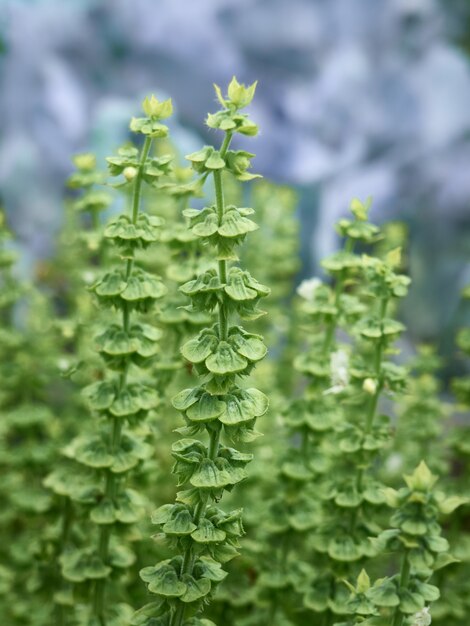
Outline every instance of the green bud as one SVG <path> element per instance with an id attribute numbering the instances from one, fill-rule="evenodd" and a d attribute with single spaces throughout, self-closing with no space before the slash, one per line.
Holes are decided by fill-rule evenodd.
<path id="1" fill-rule="evenodd" d="M 250 104 L 254 96 L 257 84 L 257 80 L 251 85 L 247 87 L 243 84 L 239 83 L 234 75 L 228 87 L 227 99 L 224 99 L 220 87 L 214 84 L 214 88 L 218 99 L 221 105 L 225 108 L 227 108 L 231 105 L 237 109 L 244 108 Z"/>
<path id="2" fill-rule="evenodd" d="M 364 593 L 370 589 L 370 579 L 365 569 L 362 569 L 357 579 L 357 583 L 356 588 L 358 593 Z"/>
<path id="3" fill-rule="evenodd" d="M 396 268 L 400 266 L 401 264 L 401 258 L 402 248 L 398 247 L 388 252 L 385 258 L 386 263 L 392 268 Z"/>
<path id="4" fill-rule="evenodd" d="M 255 136 L 258 134 L 259 130 L 257 125 L 253 122 L 249 120 L 247 120 L 243 122 L 243 123 L 238 129 L 238 133 L 248 136 Z"/>
<path id="5" fill-rule="evenodd" d="M 234 105 L 238 108 L 244 108 L 250 104 L 254 96 L 257 84 L 257 80 L 247 88 L 244 84 L 239 83 L 234 75 L 228 87 L 228 97 L 233 105 Z"/>
<path id="6" fill-rule="evenodd" d="M 377 381 L 374 379 L 370 378 L 366 378 L 363 383 L 363 390 L 369 394 L 373 396 L 376 392 L 377 388 Z"/>
<path id="7" fill-rule="evenodd" d="M 85 171 L 92 171 L 96 166 L 96 157 L 91 153 L 85 153 L 79 154 L 74 156 L 72 160 L 77 169 Z"/>
<path id="8" fill-rule="evenodd" d="M 431 490 L 438 479 L 438 477 L 432 474 L 425 462 L 421 461 L 420 465 L 415 470 L 412 475 L 405 475 L 404 478 L 408 486 L 412 490 L 421 491 L 425 492 Z"/>
<path id="9" fill-rule="evenodd" d="M 163 119 L 167 118 L 172 115 L 173 110 L 171 98 L 161 102 L 152 94 L 150 98 L 146 97 L 142 103 L 142 107 L 144 112 L 148 117 L 156 119 Z"/>
<path id="10" fill-rule="evenodd" d="M 226 157 L 227 167 L 238 180 L 245 181 L 251 180 L 254 178 L 260 177 L 259 175 L 251 174 L 247 171 L 251 164 L 251 159 L 254 155 L 248 152 L 240 150 L 241 151 L 227 151 Z"/>
<path id="11" fill-rule="evenodd" d="M 132 181 L 136 176 L 138 171 L 135 167 L 129 166 L 123 170 L 123 174 L 125 178 L 128 182 Z"/>
<path id="12" fill-rule="evenodd" d="M 359 199 L 355 198 L 351 201 L 350 208 L 351 211 L 356 218 L 361 221 L 366 221 L 368 217 L 368 213 L 372 202 L 372 197 L 369 196 L 363 204 Z"/>

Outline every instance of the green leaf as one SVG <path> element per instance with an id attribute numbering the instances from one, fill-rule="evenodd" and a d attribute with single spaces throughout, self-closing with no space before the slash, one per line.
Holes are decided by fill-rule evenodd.
<path id="1" fill-rule="evenodd" d="M 439 588 L 431 584 L 420 581 L 416 581 L 415 584 L 416 590 L 419 595 L 422 596 L 425 602 L 433 602 L 437 601 L 440 597 L 440 592 Z"/>
<path id="2" fill-rule="evenodd" d="M 75 457 L 77 461 L 89 467 L 98 468 L 111 467 L 114 460 L 113 454 L 109 452 L 107 444 L 98 436 L 89 436 L 84 438 L 75 449 Z"/>
<path id="3" fill-rule="evenodd" d="M 137 414 L 140 409 L 139 397 L 132 388 L 127 387 L 121 390 L 110 408 L 110 412 L 117 417 L 122 417 Z"/>
<path id="4" fill-rule="evenodd" d="M 233 425 L 252 420 L 255 416 L 253 405 L 245 400 L 241 400 L 235 395 L 227 395 L 223 397 L 224 409 L 218 417 L 219 421 L 227 425 Z"/>
<path id="5" fill-rule="evenodd" d="M 224 288 L 225 292 L 230 296 L 230 298 L 237 301 L 252 300 L 258 297 L 258 293 L 256 289 L 251 288 L 246 285 L 245 278 L 243 274 L 234 274 L 232 273 L 229 277 L 228 285 Z"/>
<path id="6" fill-rule="evenodd" d="M 155 277 L 141 270 L 137 270 L 128 279 L 125 288 L 121 293 L 121 297 L 128 302 L 151 299 L 151 300 L 160 298 L 166 293 L 166 289 L 162 283 Z"/>
<path id="7" fill-rule="evenodd" d="M 198 386 L 197 388 L 186 389 L 178 393 L 172 400 L 172 404 L 174 408 L 180 411 L 185 411 L 195 403 L 196 403 L 201 394 L 201 390 Z"/>
<path id="8" fill-rule="evenodd" d="M 361 551 L 355 543 L 352 537 L 346 536 L 338 537 L 331 539 L 328 545 L 328 553 L 332 559 L 342 562 L 353 562 L 359 559 L 362 555 Z"/>
<path id="9" fill-rule="evenodd" d="M 436 553 L 440 553 L 445 552 L 449 550 L 449 542 L 443 537 L 435 535 L 429 535 L 425 537 L 425 541 L 431 551 Z"/>
<path id="10" fill-rule="evenodd" d="M 214 334 L 207 332 L 201 332 L 196 338 L 189 341 L 183 345 L 181 351 L 184 358 L 193 363 L 201 363 L 211 355 L 217 344 L 217 338 Z"/>
<path id="11" fill-rule="evenodd" d="M 194 487 L 204 489 L 216 489 L 225 487 L 233 483 L 233 479 L 226 470 L 220 470 L 212 460 L 208 459 L 204 459 L 198 468 L 191 477 L 190 482 Z"/>
<path id="12" fill-rule="evenodd" d="M 210 237 L 216 233 L 218 229 L 218 217 L 214 208 L 210 207 L 211 208 L 206 208 L 199 212 L 197 216 L 194 216 L 191 221 L 193 225 L 192 228 L 192 232 L 199 237 Z"/>
<path id="13" fill-rule="evenodd" d="M 120 447 L 114 452 L 112 464 L 110 468 L 113 473 L 124 473 L 137 466 L 139 462 L 150 457 L 153 451 L 152 446 L 136 438 L 126 434 L 122 436 Z"/>
<path id="14" fill-rule="evenodd" d="M 152 566 L 144 568 L 140 571 L 140 575 L 143 581 L 148 583 L 148 590 L 153 593 L 166 597 L 180 597 L 187 591 L 187 585 L 180 581 L 174 568 L 170 565 L 168 561 L 163 561 L 153 568 Z"/>
<path id="15" fill-rule="evenodd" d="M 182 578 L 186 586 L 186 591 L 180 598 L 181 602 L 189 603 L 197 601 L 206 596 L 210 593 L 211 587 L 211 583 L 209 579 L 203 578 L 196 580 L 192 575 L 185 574 Z"/>
<path id="16" fill-rule="evenodd" d="M 150 118 L 138 118 L 132 117 L 129 127 L 132 132 L 143 134 L 153 138 L 162 138 L 168 136 L 168 127 L 164 125 L 159 123 L 156 119 Z"/>
<path id="17" fill-rule="evenodd" d="M 205 162 L 206 169 L 214 170 L 223 169 L 225 166 L 225 160 L 221 157 L 219 152 L 214 150 L 210 156 L 209 156 Z"/>
<path id="18" fill-rule="evenodd" d="M 199 573 L 198 578 L 206 578 L 210 580 L 215 582 L 219 582 L 226 578 L 227 574 L 222 568 L 220 563 L 216 561 L 210 557 L 206 556 L 200 556 L 197 560 L 195 564 L 195 572 Z"/>
<path id="19" fill-rule="evenodd" d="M 102 579 L 108 577 L 111 572 L 111 568 L 105 565 L 97 555 L 92 553 L 90 550 L 85 549 L 83 550 L 74 550 L 63 554 L 59 558 L 62 569 L 62 573 L 65 579 L 71 582 L 80 583 L 89 580 L 93 580 Z"/>
<path id="20" fill-rule="evenodd" d="M 211 552 L 213 557 L 218 561 L 223 564 L 228 562 L 240 554 L 235 547 L 226 543 L 221 544 L 214 544 L 211 548 Z"/>
<path id="21" fill-rule="evenodd" d="M 264 358 L 267 352 L 267 348 L 259 335 L 254 335 L 244 332 L 235 334 L 230 337 L 230 341 L 235 347 L 238 353 L 242 356 L 253 362 L 259 361 Z"/>
<path id="22" fill-rule="evenodd" d="M 83 390 L 83 394 L 87 400 L 92 410 L 100 411 L 108 409 L 113 402 L 116 394 L 116 392 L 114 384 L 109 382 L 99 382 L 88 386 Z"/>
<path id="23" fill-rule="evenodd" d="M 240 214 L 241 209 L 238 209 L 234 207 L 227 207 L 223 217 L 222 223 L 218 230 L 219 234 L 225 237 L 237 237 L 241 235 L 244 235 L 249 232 L 252 232 L 258 229 L 258 225 L 254 222 Z"/>
<path id="24" fill-rule="evenodd" d="M 179 507 L 175 507 L 171 517 L 163 526 L 162 531 L 168 535 L 182 536 L 191 534 L 197 527 L 192 521 L 192 517 L 188 509 L 182 505 Z"/>
<path id="25" fill-rule="evenodd" d="M 412 614 L 417 612 L 422 609 L 425 605 L 424 599 L 419 593 L 414 593 L 407 589 L 400 589 L 398 593 L 400 598 L 400 609 L 403 613 L 408 614 Z"/>
<path id="26" fill-rule="evenodd" d="M 208 393 L 203 393 L 197 401 L 197 402 L 191 405 L 186 412 L 187 417 L 192 421 L 207 421 L 217 419 L 225 409 L 225 404 L 218 400 L 217 396 L 214 396 Z"/>
<path id="27" fill-rule="evenodd" d="M 155 511 L 151 514 L 151 520 L 153 524 L 163 524 L 167 522 L 171 518 L 171 514 L 175 506 L 174 504 L 165 504 L 160 507 Z"/>
<path id="28" fill-rule="evenodd" d="M 214 352 L 206 359 L 206 366 L 209 371 L 215 374 L 223 375 L 225 374 L 241 372 L 247 367 L 248 363 L 246 359 L 237 354 L 230 344 L 224 341 L 221 341 Z"/>
<path id="29" fill-rule="evenodd" d="M 96 338 L 96 342 L 99 350 L 111 355 L 123 355 L 130 354 L 136 350 L 137 346 L 136 340 L 130 336 L 127 332 L 117 325 L 113 324 L 103 334 Z"/>
<path id="30" fill-rule="evenodd" d="M 112 566 L 118 568 L 126 570 L 133 565 L 136 561 L 136 556 L 132 550 L 127 546 L 115 543 L 112 543 L 109 550 L 109 561 Z"/>
<path id="31" fill-rule="evenodd" d="M 117 519 L 117 515 L 116 510 L 114 504 L 110 498 L 104 498 L 101 502 L 91 510 L 90 515 L 90 519 L 95 523 L 101 525 L 106 525 L 113 524 Z"/>
<path id="32" fill-rule="evenodd" d="M 195 531 L 191 533 L 191 537 L 198 543 L 219 543 L 225 540 L 226 534 L 225 532 L 217 528 L 207 519 L 202 519 L 199 525 Z"/>
<path id="33" fill-rule="evenodd" d="M 125 289 L 126 285 L 120 272 L 119 271 L 115 271 L 107 274 L 95 285 L 95 291 L 98 296 L 110 297 L 119 295 Z"/>
<path id="34" fill-rule="evenodd" d="M 383 579 L 383 580 L 376 582 L 372 588 L 368 591 L 368 597 L 372 600 L 374 604 L 380 607 L 394 607 L 398 605 L 400 601 L 395 585 L 390 579 Z"/>
<path id="35" fill-rule="evenodd" d="M 459 507 L 465 505 L 469 504 L 470 500 L 466 497 L 456 496 L 450 496 L 438 502 L 439 509 L 445 516 L 450 514 Z"/>

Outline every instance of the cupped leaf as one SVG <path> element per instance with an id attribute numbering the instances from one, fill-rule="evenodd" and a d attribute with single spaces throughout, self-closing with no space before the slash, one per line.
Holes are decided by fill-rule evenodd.
<path id="1" fill-rule="evenodd" d="M 220 341 L 217 347 L 210 356 L 207 357 L 205 363 L 208 370 L 215 374 L 221 375 L 240 372 L 244 370 L 248 365 L 248 361 L 237 353 L 227 341 Z"/>

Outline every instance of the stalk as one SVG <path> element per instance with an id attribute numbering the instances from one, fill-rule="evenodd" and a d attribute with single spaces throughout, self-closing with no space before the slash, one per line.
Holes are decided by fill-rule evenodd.
<path id="1" fill-rule="evenodd" d="M 147 136 L 144 141 L 139 164 L 135 178 L 132 201 L 132 224 L 136 225 L 141 202 L 142 177 L 144 169 L 152 144 L 152 138 Z M 106 626 L 105 609 L 106 577 L 97 581 L 94 588 L 92 603 L 92 613 L 99 619 L 101 626 Z M 108 564 L 109 548 L 111 536 L 111 526 L 103 525 L 100 529 L 98 539 L 98 554 L 103 563 Z M 111 444 L 110 451 L 114 456 L 121 445 L 123 421 L 119 418 L 115 418 L 111 428 Z M 118 484 L 118 478 L 114 472 L 107 470 L 105 481 L 105 495 L 113 501 L 115 497 Z M 124 301 L 122 309 L 122 328 L 127 334 L 130 325 L 131 315 L 128 304 Z M 129 363 L 127 359 L 123 371 L 120 375 L 118 388 L 120 393 L 125 389 L 129 370 Z M 134 256 L 126 260 L 126 270 L 125 275 L 127 280 L 131 276 L 134 265 Z"/>
<path id="2" fill-rule="evenodd" d="M 111 219 L 105 228 L 103 236 L 118 253 L 120 264 L 99 278 L 91 287 L 100 305 L 118 313 L 116 323 L 103 315 L 105 329 L 95 340 L 97 350 L 104 363 L 104 378 L 83 390 L 91 411 L 99 417 L 98 427 L 74 440 L 68 450 L 68 456 L 86 469 L 84 476 L 97 475 L 100 481 L 87 485 L 84 478 L 71 485 L 70 498 L 83 508 L 82 492 L 85 485 L 95 494 L 87 507 L 90 520 L 97 528 L 96 548 L 87 544 L 65 551 L 60 558 L 64 578 L 71 583 L 89 583 L 88 609 L 91 620 L 102 626 L 115 623 L 117 613 L 123 620 L 131 608 L 109 597 L 108 581 L 113 570 L 125 567 L 133 560 L 128 552 L 123 560 L 115 557 L 113 545 L 114 529 L 119 525 L 135 523 L 141 513 L 134 494 L 127 486 L 127 475 L 150 455 L 150 447 L 129 429 L 137 418 L 142 419 L 159 403 L 158 395 L 152 386 L 144 383 L 142 374 L 135 376 L 135 369 L 145 369 L 158 352 L 158 333 L 149 325 L 141 322 L 137 313 L 147 313 L 157 300 L 166 294 L 166 289 L 158 278 L 139 267 L 136 261 L 136 251 L 147 247 L 159 240 L 162 221 L 141 211 L 142 183 L 152 184 L 169 170 L 170 157 L 149 157 L 153 138 L 167 136 L 168 128 L 159 122 L 171 114 L 171 101 L 160 103 L 153 97 L 144 99 L 143 107 L 146 118 L 132 118 L 130 129 L 145 136 L 140 154 L 134 146 L 121 149 L 118 154 L 107 159 L 111 176 L 123 176 L 125 185 L 132 188 L 131 205 L 126 212 Z M 87 203 L 95 205 L 97 195 L 89 194 Z M 80 164 L 90 167 L 89 157 Z M 82 535 L 87 538 L 90 533 L 87 527 Z M 85 172 L 86 182 L 92 178 Z"/>
<path id="3" fill-rule="evenodd" d="M 399 585 L 399 589 L 406 589 L 408 585 L 410 577 L 410 564 L 408 558 L 408 551 L 406 550 L 402 557 L 402 563 L 400 572 Z M 402 626 L 404 619 L 404 614 L 400 610 L 398 605 L 394 612 L 391 624 L 391 626 Z"/>
<path id="4" fill-rule="evenodd" d="M 141 609 L 136 615 L 136 623 L 150 623 L 154 620 L 168 620 L 169 626 L 183 626 L 190 617 L 192 626 L 201 626 L 206 622 L 199 617 L 217 585 L 226 575 L 220 566 L 237 555 L 238 539 L 242 533 L 241 510 L 226 512 L 216 506 L 225 490 L 230 490 L 245 477 L 244 467 L 252 457 L 226 445 L 223 436 L 234 441 L 250 441 L 254 436 L 255 419 L 267 411 L 267 398 L 256 389 L 245 389 L 239 386 L 238 377 L 249 372 L 255 363 L 265 356 L 266 349 L 259 336 L 251 334 L 232 322 L 235 315 L 251 320 L 261 313 L 257 309 L 258 300 L 269 293 L 268 289 L 256 281 L 245 271 L 228 263 L 236 258 L 235 249 L 257 225 L 246 217 L 245 209 L 225 205 L 222 175 L 225 170 L 244 181 L 253 176 L 246 172 L 249 162 L 248 153 L 228 150 L 234 132 L 253 133 L 255 126 L 238 110 L 248 104 L 253 96 L 255 86 L 244 88 L 234 78 L 229 89 L 229 98 L 225 101 L 216 87 L 223 110 L 208 117 L 208 126 L 223 129 L 232 124 L 233 130 L 226 131 L 220 150 L 208 146 L 187 157 L 202 181 L 212 174 L 214 185 L 215 204 L 202 210 L 188 209 L 183 212 L 189 220 L 189 229 L 213 251 L 216 262 L 214 267 L 181 286 L 180 291 L 190 297 L 193 312 L 215 313 L 217 322 L 183 345 L 182 354 L 199 377 L 197 387 L 181 391 L 173 400 L 173 406 L 183 414 L 186 425 L 182 433 L 192 436 L 203 430 L 208 438 L 207 445 L 197 439 L 184 438 L 173 445 L 173 452 L 176 462 L 173 470 L 184 490 L 178 493 L 176 503 L 162 506 L 153 515 L 152 520 L 172 542 L 175 548 L 174 557 L 141 570 L 141 578 L 149 584 L 149 590 L 159 597 L 160 602 Z M 205 285 L 210 283 L 215 288 L 207 292 Z"/>

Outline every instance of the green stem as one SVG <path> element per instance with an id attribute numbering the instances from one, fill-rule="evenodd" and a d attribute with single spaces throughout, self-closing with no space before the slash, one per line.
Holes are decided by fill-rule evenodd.
<path id="1" fill-rule="evenodd" d="M 63 501 L 63 506 L 62 523 L 60 541 L 56 558 L 57 575 L 59 581 L 58 585 L 64 587 L 64 582 L 61 575 L 58 559 L 59 555 L 63 554 L 66 546 L 68 542 L 71 530 L 73 518 L 73 507 L 72 502 L 68 497 L 64 496 Z M 55 610 L 57 621 L 57 626 L 65 626 L 66 622 L 66 607 L 61 604 L 56 604 L 56 608 Z"/>
<path id="2" fill-rule="evenodd" d="M 334 295 L 334 305 L 336 312 L 328 322 L 323 347 L 323 353 L 327 354 L 331 348 L 331 346 L 337 326 L 339 314 L 339 301 L 342 293 L 345 276 L 346 273 L 344 269 L 338 273 L 339 274 L 335 284 Z M 344 247 L 345 252 L 353 252 L 354 241 L 351 238 L 347 238 Z"/>
<path id="3" fill-rule="evenodd" d="M 373 423 L 380 394 L 382 390 L 383 384 L 381 377 L 381 369 L 384 343 L 382 335 L 380 339 L 376 344 L 374 358 L 374 374 L 377 380 L 377 387 L 375 393 L 371 396 L 366 421 L 366 426 L 365 430 L 366 434 L 370 433 Z M 388 298 L 383 298 L 381 302 L 379 315 L 381 327 L 383 327 L 383 323 L 386 313 L 388 302 Z"/>
<path id="4" fill-rule="evenodd" d="M 222 222 L 225 208 L 222 178 L 222 173 L 219 169 L 213 172 L 216 202 L 219 226 Z M 228 312 L 225 305 L 219 301 L 218 308 L 219 334 L 220 340 L 226 340 L 228 335 Z M 217 456 L 219 448 L 221 427 L 220 426 L 209 431 L 210 439 L 208 453 L 208 458 L 214 461 Z M 208 494 L 203 494 L 195 508 L 193 514 L 193 521 L 197 526 L 204 517 L 208 500 Z M 170 626 L 182 626 L 185 616 L 186 604 L 180 601 L 170 620 Z M 191 573 L 194 563 L 194 556 L 192 552 L 192 545 L 190 544 L 184 553 L 181 574 Z M 222 284 L 226 284 L 227 280 L 227 260 L 219 260 L 218 265 L 219 280 Z M 226 153 L 231 142 L 232 133 L 226 133 L 220 152 L 222 158 Z"/>
<path id="5" fill-rule="evenodd" d="M 131 219 L 133 224 L 137 222 L 141 201 L 142 183 L 144 168 L 152 143 L 152 138 L 146 137 L 143 145 L 137 173 L 134 182 Z M 101 626 L 106 626 L 105 609 L 105 595 L 107 578 L 96 580 L 93 592 L 92 607 L 92 614 L 96 616 Z M 100 528 L 98 540 L 98 554 L 104 564 L 108 562 L 110 541 L 112 529 L 110 525 L 104 525 Z M 114 454 L 121 444 L 122 432 L 122 419 L 114 418 L 111 435 L 110 453 Z M 106 470 L 105 491 L 105 496 L 111 500 L 115 500 L 118 485 L 116 475 L 110 470 Z M 123 330 L 128 332 L 130 321 L 130 312 L 126 302 L 124 303 L 122 321 Z M 125 367 L 119 378 L 119 390 L 124 389 L 127 381 L 129 362 L 126 362 Z M 134 257 L 126 259 L 126 281 L 131 276 L 134 264 Z"/>
<path id="6" fill-rule="evenodd" d="M 136 223 L 139 211 L 141 198 L 141 189 L 144 169 L 145 163 L 148 157 L 153 139 L 147 136 L 144 141 L 137 173 L 134 181 L 134 185 L 132 205 L 132 223 Z"/>
<path id="7" fill-rule="evenodd" d="M 405 589 L 408 585 L 409 580 L 410 576 L 410 564 L 408 558 L 408 553 L 409 552 L 405 551 L 403 558 L 400 575 L 399 586 L 400 590 Z M 403 614 L 400 610 L 399 605 L 395 609 L 392 621 L 390 626 L 402 626 L 404 618 Z"/>
<path id="8" fill-rule="evenodd" d="M 222 172 L 219 170 L 215 170 L 213 175 L 214 179 L 217 212 L 218 216 L 218 221 L 219 227 L 222 223 L 225 209 L 222 176 Z M 227 340 L 228 326 L 228 315 L 225 304 L 219 302 L 218 311 L 219 326 L 220 340 Z M 218 266 L 219 278 L 222 285 L 227 283 L 227 260 L 218 260 Z M 220 153 L 223 156 L 227 150 L 229 145 L 231 136 L 230 134 L 226 134 Z"/>
<path id="9" fill-rule="evenodd" d="M 377 386 L 375 392 L 370 398 L 366 416 L 365 429 L 364 431 L 366 435 L 370 434 L 372 429 L 379 399 L 383 388 L 383 383 L 381 371 L 383 352 L 383 337 L 376 343 L 373 360 L 374 364 L 374 375 L 377 381 Z M 383 298 L 380 303 L 379 317 L 382 328 L 386 313 L 388 302 L 388 298 Z M 360 507 L 353 508 L 350 524 L 350 530 L 352 534 L 355 529 Z M 364 473 L 364 466 L 358 470 L 356 481 L 357 492 L 361 492 Z"/>
<path id="10" fill-rule="evenodd" d="M 224 157 L 230 145 L 232 138 L 232 132 L 228 131 L 225 135 L 224 139 L 219 152 L 222 158 Z"/>

